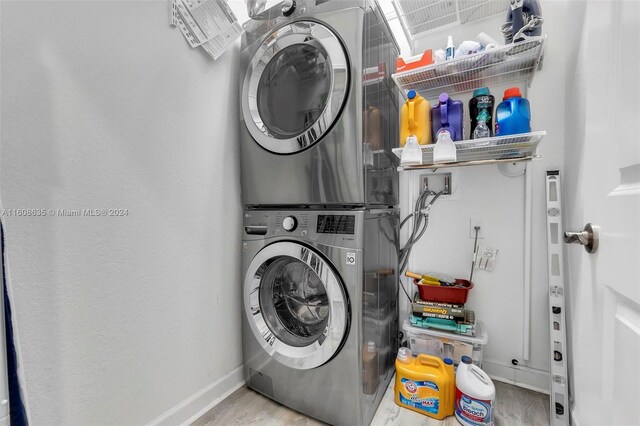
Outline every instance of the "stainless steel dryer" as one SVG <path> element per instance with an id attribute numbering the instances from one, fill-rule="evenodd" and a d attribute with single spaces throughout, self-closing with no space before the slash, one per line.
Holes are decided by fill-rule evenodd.
<path id="1" fill-rule="evenodd" d="M 398 200 L 397 160 L 390 151 L 398 142 L 398 94 L 391 79 L 398 53 L 398 47 L 376 2 L 367 0 L 288 0 L 286 5 L 279 4 L 246 23 L 242 44 L 240 101 L 242 122 L 240 131 L 242 164 L 242 187 L 244 204 L 250 206 L 295 205 L 355 205 L 359 206 L 396 205 Z"/>
<path id="2" fill-rule="evenodd" d="M 246 382 L 248 386 L 281 403 L 305 414 L 331 424 L 342 425 L 364 425 L 369 424 L 392 376 L 397 345 L 398 323 L 396 271 L 397 260 L 394 231 L 398 221 L 397 211 L 392 209 L 323 211 L 303 209 L 285 211 L 267 210 L 245 211 L 243 251 L 243 345 Z"/>

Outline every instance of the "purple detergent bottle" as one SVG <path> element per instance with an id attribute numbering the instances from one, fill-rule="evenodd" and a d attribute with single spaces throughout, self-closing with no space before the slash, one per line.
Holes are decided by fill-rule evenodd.
<path id="1" fill-rule="evenodd" d="M 442 130 L 449 131 L 452 141 L 459 141 L 463 140 L 464 105 L 462 101 L 450 99 L 448 93 L 442 93 L 439 97 L 438 105 L 434 106 L 431 110 L 432 140 L 437 141 L 437 135 Z"/>

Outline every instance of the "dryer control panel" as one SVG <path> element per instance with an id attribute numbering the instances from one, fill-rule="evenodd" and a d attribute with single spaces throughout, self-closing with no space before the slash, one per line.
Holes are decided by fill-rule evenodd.
<path id="1" fill-rule="evenodd" d="M 317 216 L 317 226 L 316 231 L 317 233 L 336 234 L 344 234 L 353 235 L 355 232 L 355 215 L 326 215 L 322 214 Z"/>

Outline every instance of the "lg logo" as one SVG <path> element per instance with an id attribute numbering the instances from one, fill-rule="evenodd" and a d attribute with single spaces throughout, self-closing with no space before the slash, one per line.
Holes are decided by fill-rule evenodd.
<path id="1" fill-rule="evenodd" d="M 356 263 L 356 254 L 354 253 L 347 253 L 346 256 L 346 264 L 349 265 L 355 265 Z"/>

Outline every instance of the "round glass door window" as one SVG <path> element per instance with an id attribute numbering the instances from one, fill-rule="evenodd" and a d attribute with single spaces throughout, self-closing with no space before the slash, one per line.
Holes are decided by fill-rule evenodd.
<path id="1" fill-rule="evenodd" d="M 308 44 L 296 44 L 281 50 L 267 65 L 261 77 L 257 94 L 258 112 L 263 121 L 264 126 L 270 130 L 270 134 L 275 138 L 284 139 L 301 135 L 319 119 L 325 107 L 331 91 L 331 66 L 325 51 L 321 47 Z"/>
<path id="2" fill-rule="evenodd" d="M 323 364 L 333 357 L 339 350 L 348 332 L 349 306 L 343 285 L 328 262 L 311 248 L 291 242 L 277 242 L 262 249 L 251 262 L 245 278 L 244 295 L 245 312 L 254 336 L 264 349 L 278 361 L 290 367 L 302 369 L 314 368 Z"/>
<path id="3" fill-rule="evenodd" d="M 269 263 L 263 276 L 260 292 L 260 303 L 267 325 L 279 340 L 296 347 L 306 346 L 323 337 L 329 316 L 329 302 L 324 285 L 314 271 L 304 263 L 291 257 L 279 257 Z"/>
<path id="4" fill-rule="evenodd" d="M 336 35 L 326 27 L 316 22 L 298 21 L 277 29 L 264 40 L 257 50 L 248 66 L 243 85 L 242 100 L 243 117 L 247 128 L 256 142 L 269 151 L 280 154 L 292 154 L 305 149 L 320 141 L 339 117 L 346 99 L 349 85 L 349 68 L 344 48 Z"/>

